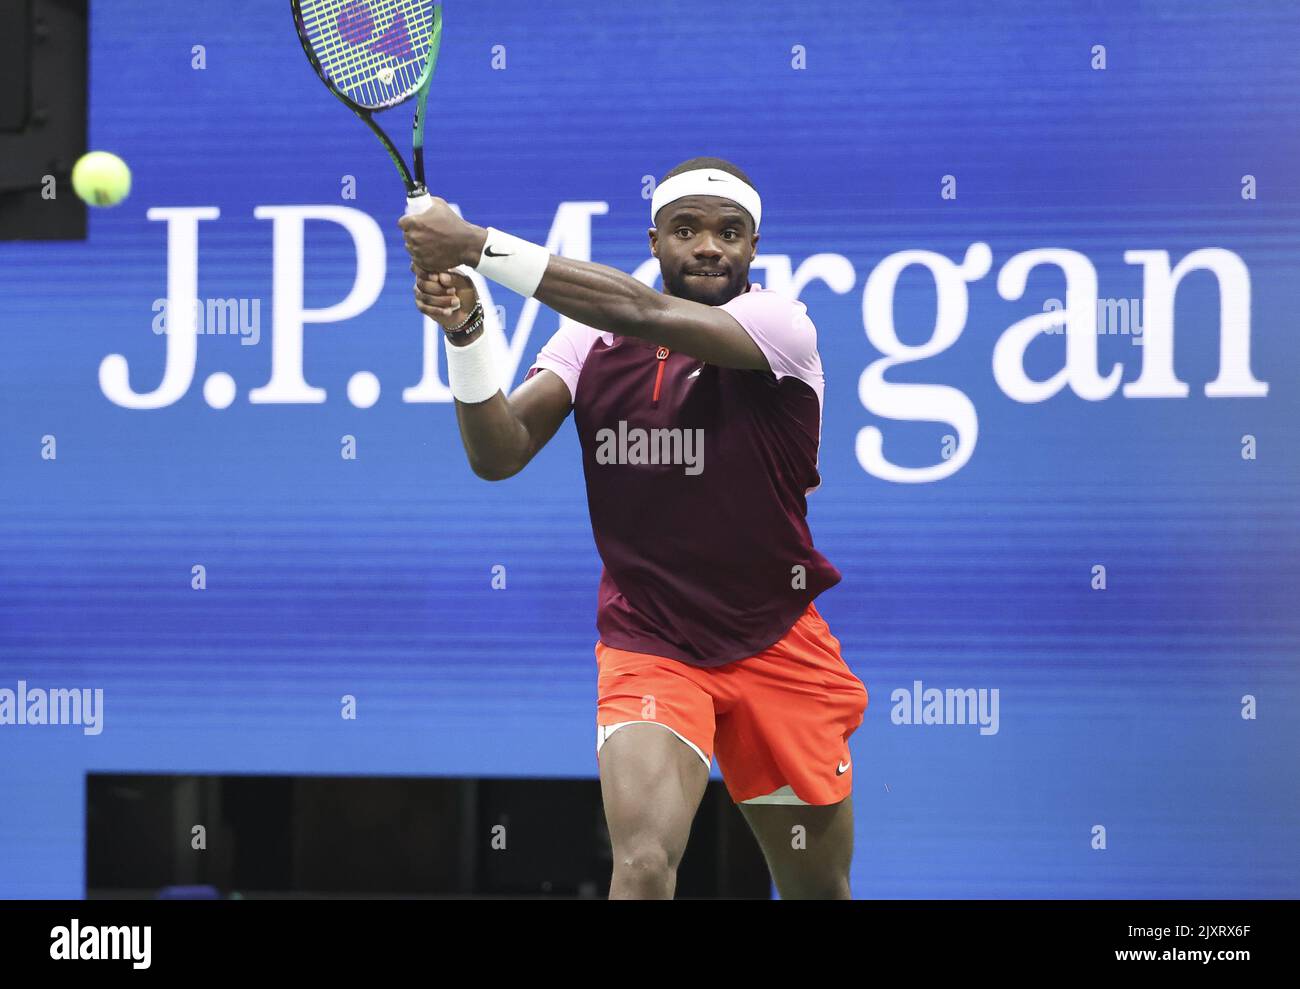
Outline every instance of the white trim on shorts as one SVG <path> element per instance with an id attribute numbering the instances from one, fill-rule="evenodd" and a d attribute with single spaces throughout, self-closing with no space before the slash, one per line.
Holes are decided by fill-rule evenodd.
<path id="1" fill-rule="evenodd" d="M 704 762 L 707 767 L 711 767 L 711 759 L 705 755 L 699 747 L 674 729 L 660 722 L 644 720 L 633 720 L 607 725 L 597 725 L 597 737 L 596 750 L 598 755 L 603 744 L 616 730 L 630 724 L 642 723 L 659 725 L 669 730 L 691 748 Z"/>
<path id="2" fill-rule="evenodd" d="M 669 730 L 691 748 L 704 762 L 706 766 L 711 768 L 711 761 L 697 745 L 670 727 L 660 722 L 644 720 L 623 721 L 610 725 L 597 725 L 597 736 L 596 751 L 598 756 L 603 743 L 618 729 L 630 724 L 656 724 Z M 789 785 L 785 785 L 770 793 L 745 800 L 741 803 L 764 805 L 807 805 L 805 801 L 796 796 Z"/>
<path id="3" fill-rule="evenodd" d="M 755 797 L 740 802 L 746 804 L 773 805 L 808 805 L 794 793 L 791 786 L 785 785 L 768 794 Z"/>

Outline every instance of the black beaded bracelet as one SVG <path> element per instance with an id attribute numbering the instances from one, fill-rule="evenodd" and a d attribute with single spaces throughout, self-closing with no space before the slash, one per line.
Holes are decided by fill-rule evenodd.
<path id="1" fill-rule="evenodd" d="M 481 302 L 476 302 L 474 307 L 462 323 L 452 329 L 444 328 L 444 332 L 446 336 L 453 339 L 463 337 L 471 334 L 483 326 L 483 314 Z"/>

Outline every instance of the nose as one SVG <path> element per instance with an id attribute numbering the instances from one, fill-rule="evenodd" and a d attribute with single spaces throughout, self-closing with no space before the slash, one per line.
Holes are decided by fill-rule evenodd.
<path id="1" fill-rule="evenodd" d="M 697 258 L 711 258 L 716 259 L 723 256 L 723 252 L 716 242 L 712 234 L 705 234 L 695 246 L 694 253 Z"/>

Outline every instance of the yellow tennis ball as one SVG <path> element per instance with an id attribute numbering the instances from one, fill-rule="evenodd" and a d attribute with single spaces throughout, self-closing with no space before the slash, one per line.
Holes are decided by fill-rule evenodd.
<path id="1" fill-rule="evenodd" d="M 104 207 L 118 204 L 129 195 L 131 183 L 130 169 L 122 159 L 110 152 L 94 151 L 84 155 L 74 164 L 71 179 L 74 190 L 79 197 L 89 205 Z"/>

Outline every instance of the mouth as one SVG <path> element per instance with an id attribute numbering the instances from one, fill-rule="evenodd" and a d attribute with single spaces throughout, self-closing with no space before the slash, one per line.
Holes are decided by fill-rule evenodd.
<path id="1" fill-rule="evenodd" d="M 696 271 L 692 272 L 685 272 L 688 277 L 718 278 L 725 277 L 726 272 L 718 271 Z"/>

